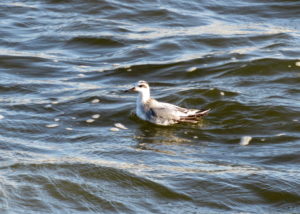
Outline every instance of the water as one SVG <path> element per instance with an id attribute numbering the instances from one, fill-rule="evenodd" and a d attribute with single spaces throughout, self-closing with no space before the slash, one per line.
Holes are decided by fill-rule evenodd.
<path id="1" fill-rule="evenodd" d="M 300 44 L 300 1 L 277 0 L 267 1 L 196 1 L 154 1 L 132 0 L 97 1 L 23 0 L 18 1 L 2 0 L 0 4 L 0 93 L 0 209 L 2 213 L 300 213 L 300 157 Z M 153 96 L 160 100 L 191 108 L 212 108 L 211 112 L 199 125 L 184 124 L 168 127 L 159 127 L 138 120 L 133 114 L 135 95 L 121 92 L 139 80 L 148 80 L 151 86 Z M 115 123 L 120 123 L 129 129 L 115 129 Z"/>

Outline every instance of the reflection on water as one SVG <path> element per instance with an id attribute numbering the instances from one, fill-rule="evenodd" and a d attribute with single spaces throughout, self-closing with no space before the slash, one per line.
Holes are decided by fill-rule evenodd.
<path id="1" fill-rule="evenodd" d="M 165 150 L 155 149 L 156 144 L 157 145 L 178 145 L 192 142 L 188 138 L 180 137 L 177 132 L 176 129 L 172 128 L 162 127 L 157 126 L 159 127 L 152 126 L 148 124 L 145 124 L 140 127 L 135 135 L 135 138 L 137 142 L 136 148 L 143 150 L 151 150 L 156 152 L 160 152 L 164 153 L 173 154 L 172 151 L 167 151 L 168 147 L 165 148 L 167 150 Z M 160 146 L 161 149 L 165 147 Z"/>

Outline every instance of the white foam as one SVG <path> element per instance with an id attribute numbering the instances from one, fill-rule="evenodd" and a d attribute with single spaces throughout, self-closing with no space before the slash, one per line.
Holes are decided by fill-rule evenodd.
<path id="1" fill-rule="evenodd" d="M 92 123 L 96 120 L 93 119 L 89 119 L 85 121 L 88 123 Z"/>
<path id="2" fill-rule="evenodd" d="M 251 136 L 243 136 L 240 141 L 240 145 L 244 146 L 249 145 L 250 142 L 252 138 Z"/>
<path id="3" fill-rule="evenodd" d="M 109 130 L 111 131 L 115 131 L 113 132 L 119 131 L 119 129 L 114 127 Z"/>
<path id="4" fill-rule="evenodd" d="M 55 105 L 59 103 L 58 101 L 55 101 L 51 102 L 51 104 Z"/>
<path id="5" fill-rule="evenodd" d="M 113 124 L 115 125 L 115 127 L 122 129 L 129 129 L 123 125 L 124 124 L 118 123 Z"/>
<path id="6" fill-rule="evenodd" d="M 68 128 L 64 128 L 69 131 L 73 130 L 73 128 L 67 127 Z"/>
<path id="7" fill-rule="evenodd" d="M 3 115 L 0 115 L 0 120 L 5 118 L 4 117 Z"/>
<path id="8" fill-rule="evenodd" d="M 94 119 L 98 119 L 100 116 L 100 114 L 94 114 L 96 115 L 92 115 L 93 120 Z"/>
<path id="9" fill-rule="evenodd" d="M 185 71 L 189 72 L 193 72 L 197 70 L 197 67 L 192 67 L 190 68 L 189 68 Z"/>
<path id="10" fill-rule="evenodd" d="M 94 99 L 90 102 L 94 104 L 96 103 L 99 103 L 101 101 L 98 99 Z"/>
<path id="11" fill-rule="evenodd" d="M 45 126 L 48 128 L 54 128 L 59 126 L 59 124 L 55 124 L 57 123 L 53 124 L 49 124 Z"/>

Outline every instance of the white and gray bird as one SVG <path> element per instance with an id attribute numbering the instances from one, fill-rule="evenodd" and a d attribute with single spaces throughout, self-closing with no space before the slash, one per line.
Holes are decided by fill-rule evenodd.
<path id="1" fill-rule="evenodd" d="M 150 97 L 150 89 L 149 85 L 146 81 L 138 81 L 134 87 L 125 91 L 127 92 L 134 91 L 139 93 L 136 103 L 136 115 L 141 119 L 159 125 L 165 126 L 174 124 L 182 122 L 192 123 L 196 123 L 200 121 L 201 117 L 207 114 L 211 110 L 204 110 L 204 111 L 196 109 L 188 109 L 184 108 L 171 104 L 158 101 Z"/>

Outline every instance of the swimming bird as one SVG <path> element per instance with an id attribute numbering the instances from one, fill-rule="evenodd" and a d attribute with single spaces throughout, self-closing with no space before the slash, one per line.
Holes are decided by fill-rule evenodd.
<path id="1" fill-rule="evenodd" d="M 206 115 L 210 110 L 210 109 L 204 111 L 196 109 L 189 109 L 180 107 L 169 103 L 160 102 L 150 97 L 150 89 L 149 84 L 145 81 L 141 80 L 136 83 L 134 87 L 125 91 L 126 92 L 134 91 L 139 93 L 137 98 L 136 105 L 136 114 L 140 119 L 159 125 L 165 126 L 174 124 L 182 122 L 191 123 L 198 123 L 202 116 Z"/>

